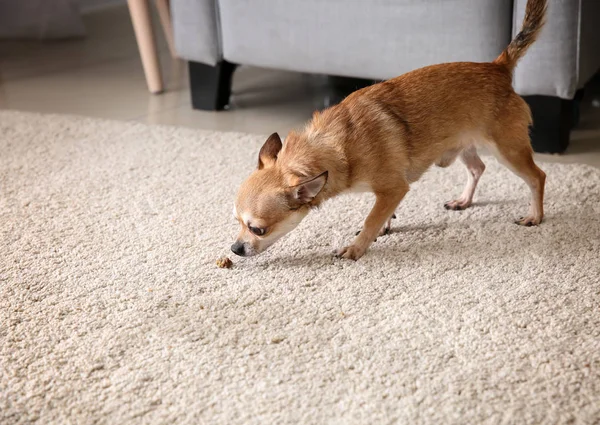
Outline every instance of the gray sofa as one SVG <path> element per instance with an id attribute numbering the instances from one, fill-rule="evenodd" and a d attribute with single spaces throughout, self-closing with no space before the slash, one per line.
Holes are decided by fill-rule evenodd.
<path id="1" fill-rule="evenodd" d="M 172 0 L 172 9 L 176 49 L 181 57 L 190 61 L 190 76 L 193 107 L 199 109 L 221 109 L 227 104 L 232 74 L 236 64 L 275 68 L 301 72 L 373 79 L 386 79 L 420 67 L 441 62 L 462 61 L 491 61 L 502 51 L 520 28 L 527 0 Z M 594 22 L 600 15 L 600 0 L 550 0 L 547 25 L 538 41 L 519 64 L 514 74 L 514 84 L 517 92 L 526 97 L 534 113 L 533 143 L 535 150 L 557 152 L 565 151 L 573 118 L 574 97 L 600 67 L 600 22 Z"/>

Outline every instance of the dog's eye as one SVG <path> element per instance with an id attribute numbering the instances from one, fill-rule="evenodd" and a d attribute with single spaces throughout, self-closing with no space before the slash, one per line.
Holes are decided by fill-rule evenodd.
<path id="1" fill-rule="evenodd" d="M 249 230 L 254 234 L 258 236 L 261 236 L 265 234 L 266 233 L 266 229 L 249 226 Z"/>

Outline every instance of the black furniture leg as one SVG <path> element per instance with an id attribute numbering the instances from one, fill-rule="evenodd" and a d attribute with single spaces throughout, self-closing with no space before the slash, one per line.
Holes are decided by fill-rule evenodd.
<path id="1" fill-rule="evenodd" d="M 544 96 L 526 96 L 524 98 L 531 108 L 534 123 L 531 132 L 531 141 L 534 151 L 542 153 L 563 153 L 567 148 L 569 143 L 570 131 L 576 122 L 575 104 L 575 100 L 567 100 L 556 97 Z"/>
<path id="2" fill-rule="evenodd" d="M 228 103 L 231 92 L 231 87 L 233 72 L 237 66 L 225 61 L 219 62 L 215 66 L 211 66 L 196 62 L 190 61 L 188 62 L 192 105 L 193 109 L 213 111 L 223 110 Z"/>
<path id="3" fill-rule="evenodd" d="M 324 100 L 323 109 L 341 102 L 347 96 L 355 91 L 369 86 L 380 81 L 359 78 L 332 76 L 327 76 L 327 93 Z"/>

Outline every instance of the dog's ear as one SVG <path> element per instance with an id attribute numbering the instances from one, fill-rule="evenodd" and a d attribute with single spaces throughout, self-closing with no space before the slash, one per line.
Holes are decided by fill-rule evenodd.
<path id="1" fill-rule="evenodd" d="M 311 179 L 305 181 L 295 186 L 291 187 L 291 196 L 294 203 L 302 205 L 311 202 L 320 192 L 323 188 L 327 181 L 328 177 L 328 172 L 326 171 Z"/>
<path id="2" fill-rule="evenodd" d="M 282 148 L 282 143 L 280 138 L 277 133 L 273 133 L 266 141 L 263 145 L 259 153 L 258 166 L 258 170 L 268 167 L 272 166 L 275 162 L 279 153 Z"/>

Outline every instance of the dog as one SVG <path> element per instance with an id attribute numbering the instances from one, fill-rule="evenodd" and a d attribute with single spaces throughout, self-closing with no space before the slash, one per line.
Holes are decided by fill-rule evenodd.
<path id="1" fill-rule="evenodd" d="M 547 0 L 528 0 L 522 29 L 506 48 L 492 63 L 459 62 L 428 66 L 354 92 L 337 105 L 313 114 L 312 119 L 302 131 L 291 131 L 283 144 L 277 133 L 270 135 L 260 150 L 257 168 L 241 186 L 234 204 L 234 215 L 241 225 L 241 231 L 231 249 L 237 255 L 250 256 L 260 253 L 297 226 L 310 211 L 329 199 L 345 192 L 372 192 L 375 196 L 375 203 L 353 243 L 336 251 L 338 256 L 353 260 L 361 258 L 376 238 L 389 232 L 394 212 L 412 184 L 433 164 L 447 168 L 457 157 L 467 167 L 468 175 L 466 187 L 459 197 L 444 204 L 447 210 L 463 210 L 471 205 L 476 186 L 486 167 L 477 153 L 477 147 L 487 146 L 501 162 L 527 183 L 532 197 L 528 214 L 515 222 L 528 227 L 542 222 L 545 173 L 534 163 L 529 134 L 532 118 L 529 106 L 512 88 L 512 73 L 518 61 L 535 41 L 545 21 Z"/>

